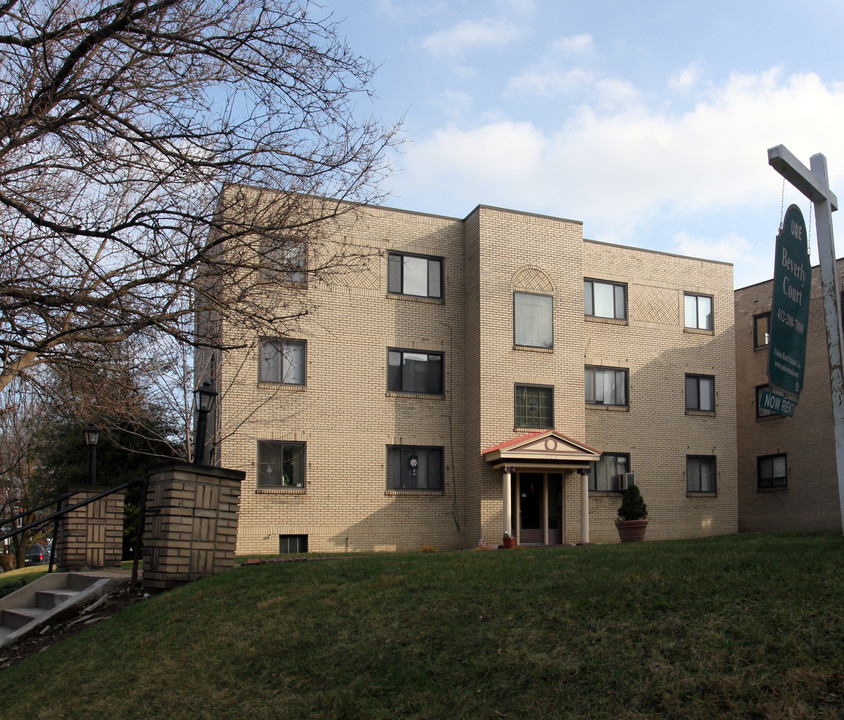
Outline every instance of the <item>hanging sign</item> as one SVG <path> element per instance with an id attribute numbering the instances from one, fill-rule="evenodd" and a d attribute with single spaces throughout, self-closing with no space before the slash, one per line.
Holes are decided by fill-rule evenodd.
<path id="1" fill-rule="evenodd" d="M 772 388 L 794 396 L 796 402 L 803 385 L 812 271 L 809 259 L 806 225 L 800 210 L 796 205 L 791 205 L 786 212 L 783 226 L 777 237 L 773 288 L 768 373 Z"/>

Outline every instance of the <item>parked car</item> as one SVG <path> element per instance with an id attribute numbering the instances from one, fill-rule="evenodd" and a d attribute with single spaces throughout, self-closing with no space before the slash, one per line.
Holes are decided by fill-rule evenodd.
<path id="1" fill-rule="evenodd" d="M 50 550 L 48 546 L 37 543 L 28 548 L 25 555 L 25 565 L 30 565 L 45 564 L 49 563 L 50 555 Z"/>

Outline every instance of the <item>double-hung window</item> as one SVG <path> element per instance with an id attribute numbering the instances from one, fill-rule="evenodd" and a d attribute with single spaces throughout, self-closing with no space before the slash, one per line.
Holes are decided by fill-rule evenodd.
<path id="1" fill-rule="evenodd" d="M 305 443 L 259 440 L 258 447 L 257 489 L 290 487 L 291 488 L 305 488 Z"/>
<path id="2" fill-rule="evenodd" d="M 624 369 L 601 367 L 585 367 L 585 400 L 587 404 L 597 404 L 621 406 L 628 406 L 627 388 L 628 371 Z"/>
<path id="3" fill-rule="evenodd" d="M 553 388 L 544 386 L 515 385 L 515 426 L 519 428 L 542 429 L 553 429 L 554 418 L 553 405 Z"/>
<path id="4" fill-rule="evenodd" d="M 715 456 L 688 455 L 686 465 L 687 492 L 692 494 L 699 493 L 715 493 L 717 490 L 717 484 L 716 473 L 717 469 Z"/>
<path id="5" fill-rule="evenodd" d="M 444 467 L 443 462 L 444 456 L 443 447 L 387 446 L 387 490 L 443 490 Z"/>
<path id="6" fill-rule="evenodd" d="M 545 348 L 553 348 L 553 300 L 551 296 L 520 292 L 514 292 L 514 344 L 518 346 Z"/>
<path id="7" fill-rule="evenodd" d="M 595 466 L 594 471 L 589 474 L 589 490 L 600 492 L 619 492 L 619 482 L 622 475 L 630 471 L 630 454 L 603 453 Z"/>
<path id="8" fill-rule="evenodd" d="M 754 348 L 758 349 L 768 346 L 770 342 L 770 335 L 771 313 L 768 312 L 753 316 L 754 342 Z"/>
<path id="9" fill-rule="evenodd" d="M 712 296 L 687 293 L 684 296 L 684 323 L 686 328 L 706 330 L 713 330 Z"/>
<path id="10" fill-rule="evenodd" d="M 400 392 L 439 395 L 443 395 L 444 362 L 442 353 L 395 349 L 388 349 L 388 390 L 392 392 Z"/>
<path id="11" fill-rule="evenodd" d="M 259 364 L 259 382 L 287 384 L 292 385 L 306 385 L 306 345 L 305 341 L 282 339 L 265 339 L 260 342 L 259 351 L 260 355 Z"/>
<path id="12" fill-rule="evenodd" d="M 687 410 L 715 412 L 715 404 L 714 377 L 706 375 L 695 375 L 687 374 L 685 380 L 685 394 L 686 398 L 685 405 Z"/>
<path id="13" fill-rule="evenodd" d="M 757 458 L 757 488 L 761 490 L 764 489 L 783 488 L 787 487 L 787 454 L 778 454 L 776 455 L 762 456 Z"/>
<path id="14" fill-rule="evenodd" d="M 617 283 L 587 279 L 584 282 L 584 314 L 588 316 L 623 320 L 627 319 L 627 284 Z"/>
<path id="15" fill-rule="evenodd" d="M 443 299 L 443 258 L 399 253 L 388 253 L 388 293 Z"/>

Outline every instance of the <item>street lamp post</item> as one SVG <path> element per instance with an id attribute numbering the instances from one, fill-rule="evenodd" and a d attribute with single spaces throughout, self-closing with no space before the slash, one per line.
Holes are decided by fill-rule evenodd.
<path id="1" fill-rule="evenodd" d="M 100 435 L 100 429 L 92 424 L 90 424 L 83 431 L 83 436 L 88 449 L 88 485 L 96 485 L 96 448 Z"/>
<path id="2" fill-rule="evenodd" d="M 210 381 L 205 381 L 195 392 L 195 401 L 198 414 L 197 420 L 196 437 L 193 462 L 198 465 L 204 464 L 205 450 L 205 443 L 207 428 L 207 419 L 215 401 L 217 393 L 212 388 Z"/>

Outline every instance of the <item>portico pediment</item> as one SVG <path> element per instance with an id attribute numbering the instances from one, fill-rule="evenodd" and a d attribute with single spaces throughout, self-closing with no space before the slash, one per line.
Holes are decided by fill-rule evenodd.
<path id="1" fill-rule="evenodd" d="M 592 447 L 568 437 L 555 430 L 548 430 L 529 434 L 506 441 L 482 451 L 485 460 L 493 466 L 511 465 L 518 466 L 568 468 L 589 468 L 590 464 L 600 459 L 600 452 Z"/>

